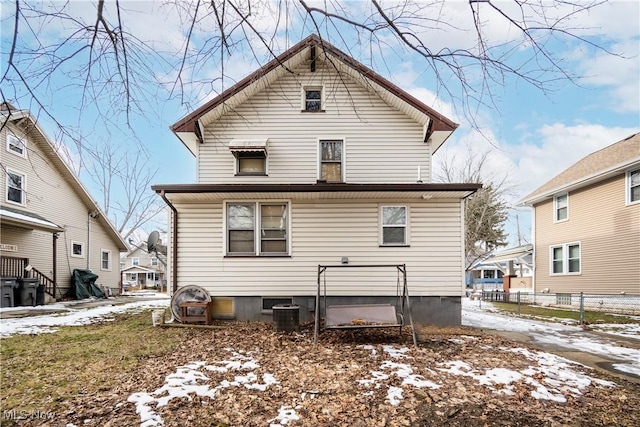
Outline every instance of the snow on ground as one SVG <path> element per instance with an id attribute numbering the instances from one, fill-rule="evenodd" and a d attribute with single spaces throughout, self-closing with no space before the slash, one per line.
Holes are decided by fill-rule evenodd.
<path id="1" fill-rule="evenodd" d="M 613 365 L 616 370 L 640 376 L 640 350 L 622 346 L 613 339 L 584 331 L 581 327 L 533 320 L 503 315 L 492 312 L 493 306 L 485 301 L 480 302 L 463 298 L 462 325 L 485 329 L 525 333 L 540 345 L 549 345 L 566 350 L 590 353 L 608 359 L 615 359 L 620 362 Z M 640 331 L 640 324 L 629 324 L 627 325 L 616 325 L 616 335 L 640 340 L 640 335 L 633 332 Z M 610 328 L 604 328 L 600 325 L 599 331 L 606 332 L 614 326 L 609 324 Z"/>
<path id="2" fill-rule="evenodd" d="M 33 312 L 58 310 L 58 312 L 51 314 L 11 318 L 3 318 L 0 324 L 0 338 L 6 337 L 17 334 L 29 334 L 52 333 L 57 332 L 57 327 L 66 326 L 78 326 L 85 325 L 99 321 L 113 320 L 113 315 L 126 312 L 138 312 L 149 309 L 158 308 L 168 308 L 170 300 L 167 298 L 153 300 L 139 301 L 115 305 L 103 305 L 87 308 L 74 308 L 74 305 L 93 303 L 97 300 L 86 300 L 52 304 L 43 306 L 29 307 L 28 311 L 35 310 Z M 2 313 L 12 311 L 25 310 L 25 307 L 3 308 Z"/>

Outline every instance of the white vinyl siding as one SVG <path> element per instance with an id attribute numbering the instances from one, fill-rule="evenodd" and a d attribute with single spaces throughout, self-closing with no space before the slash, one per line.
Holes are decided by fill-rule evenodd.
<path id="1" fill-rule="evenodd" d="M 406 264 L 411 296 L 460 296 L 462 291 L 463 263 L 462 255 L 461 204 L 459 200 L 431 200 L 427 202 L 404 202 L 410 209 L 411 247 L 379 247 L 379 201 L 292 201 L 290 203 L 290 257 L 225 257 L 225 207 L 223 203 L 174 204 L 179 211 L 178 232 L 180 247 L 178 254 L 178 286 L 197 283 L 215 295 L 230 296 L 254 296 L 289 297 L 297 295 L 316 295 L 318 264 L 339 264 L 345 255 L 351 264 Z M 343 277 L 335 273 L 328 275 L 333 284 L 341 284 L 334 292 L 341 295 L 395 295 L 397 275 L 393 270 L 373 274 L 365 269 Z"/>
<path id="2" fill-rule="evenodd" d="M 269 88 L 257 93 L 246 103 L 231 109 L 214 124 L 206 126 L 203 133 L 204 144 L 198 144 L 197 163 L 197 183 L 315 183 L 318 178 L 318 139 L 343 139 L 347 142 L 344 149 L 346 175 L 342 177 L 348 183 L 416 183 L 418 167 L 421 166 L 423 183 L 430 182 L 431 154 L 429 144 L 424 142 L 424 127 L 385 103 L 376 95 L 368 92 L 347 77 L 341 79 L 328 68 L 320 68 L 314 73 L 309 73 L 307 64 L 293 70 L 293 74 L 288 73 Z M 268 176 L 235 176 L 236 164 L 228 147 L 230 142 L 237 139 L 265 139 L 269 139 L 268 162 Z M 318 85 L 324 83 L 324 114 L 300 113 L 301 87 Z"/>

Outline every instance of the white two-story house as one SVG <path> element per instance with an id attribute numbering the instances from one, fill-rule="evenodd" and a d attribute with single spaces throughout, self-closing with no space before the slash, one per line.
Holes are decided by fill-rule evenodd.
<path id="1" fill-rule="evenodd" d="M 65 297 L 70 289 L 73 269 L 92 270 L 98 277 L 96 283 L 110 293 L 118 293 L 120 276 L 119 265 L 120 253 L 128 248 L 116 229 L 66 162 L 56 146 L 47 136 L 30 111 L 17 109 L 4 102 L 0 107 L 0 161 L 3 177 L 0 181 L 0 240 L 0 275 L 5 278 L 22 279 L 35 279 L 44 286 L 48 301 Z"/>
<path id="2" fill-rule="evenodd" d="M 270 320 L 272 304 L 289 302 L 300 306 L 300 321 L 313 318 L 319 281 L 319 265 L 368 265 L 372 268 L 330 270 L 321 279 L 327 303 L 385 303 L 397 297 L 397 270 L 373 267 L 383 265 L 405 265 L 414 321 L 458 326 L 461 321 L 461 297 L 464 293 L 464 199 L 480 188 L 480 184 L 453 184 L 431 183 L 432 156 L 458 125 L 317 36 L 310 36 L 172 126 L 172 130 L 197 160 L 197 183 L 152 186 L 172 210 L 168 248 L 170 289 L 197 283 L 215 298 L 225 299 L 227 313 L 240 320 Z"/>

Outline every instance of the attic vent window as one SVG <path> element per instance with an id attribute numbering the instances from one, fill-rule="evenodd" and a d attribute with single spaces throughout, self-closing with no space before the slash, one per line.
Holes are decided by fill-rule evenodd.
<path id="1" fill-rule="evenodd" d="M 323 111 L 322 98 L 322 88 L 318 87 L 311 88 L 305 88 L 304 93 L 304 111 Z"/>
<path id="2" fill-rule="evenodd" d="M 236 175 L 266 175 L 267 144 L 268 140 L 232 140 L 229 145 L 229 148 L 236 160 Z"/>

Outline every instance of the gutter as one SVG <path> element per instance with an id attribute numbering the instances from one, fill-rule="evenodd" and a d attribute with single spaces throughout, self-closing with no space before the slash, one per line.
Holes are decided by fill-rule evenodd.
<path id="1" fill-rule="evenodd" d="M 166 198 L 164 190 L 160 190 L 158 194 L 161 195 L 160 196 L 170 208 L 173 212 L 172 231 L 172 292 L 175 293 L 178 287 L 177 284 L 177 236 L 178 229 L 177 225 L 178 219 L 178 214 L 177 210 L 173 204 Z"/>

